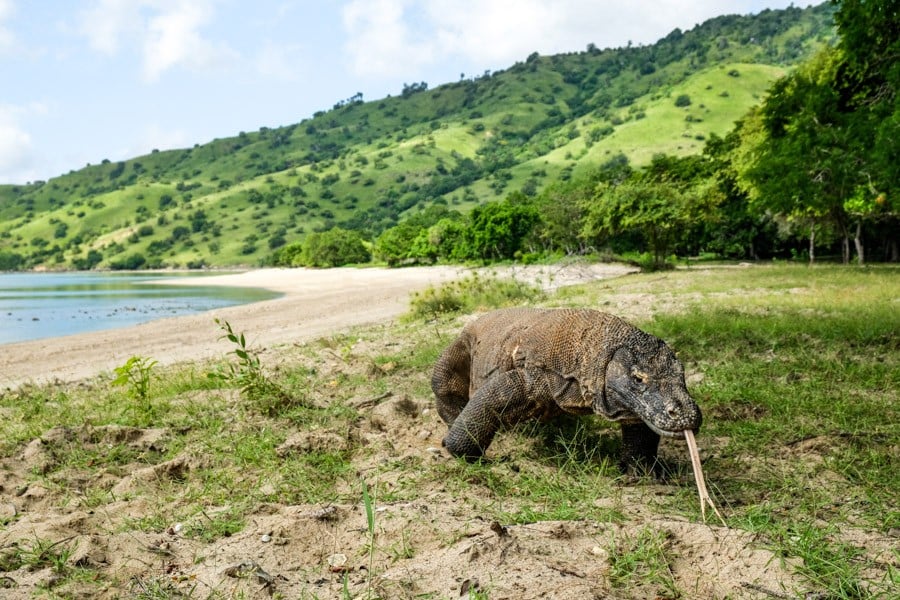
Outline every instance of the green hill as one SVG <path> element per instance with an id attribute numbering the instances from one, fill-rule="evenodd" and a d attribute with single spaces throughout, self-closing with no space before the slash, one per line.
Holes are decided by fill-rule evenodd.
<path id="1" fill-rule="evenodd" d="M 373 237 L 411 213 L 438 203 L 463 210 L 518 190 L 533 194 L 550 182 L 579 173 L 620 152 L 640 166 L 658 152 L 680 155 L 698 153 L 710 134 L 724 135 L 778 77 L 833 38 L 831 5 L 770 11 L 753 16 L 723 16 L 684 32 L 676 30 L 652 46 L 602 50 L 591 46 L 581 52 L 544 57 L 535 54 L 505 70 L 429 89 L 425 83 L 406 85 L 399 95 L 365 103 L 357 95 L 294 125 L 244 133 L 182 150 L 160 151 L 125 161 L 109 161 L 27 186 L 0 186 L 0 268 L 110 268 L 256 265 L 280 246 L 301 240 L 307 233 L 339 226 Z"/>

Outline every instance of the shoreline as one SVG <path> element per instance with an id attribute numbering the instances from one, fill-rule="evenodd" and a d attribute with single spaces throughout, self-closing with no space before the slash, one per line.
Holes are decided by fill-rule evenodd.
<path id="1" fill-rule="evenodd" d="M 307 341 L 356 326 L 389 321 L 406 312 L 412 292 L 453 280 L 474 270 L 458 266 L 429 266 L 392 269 L 380 267 L 364 268 L 305 269 L 267 268 L 204 277 L 204 284 L 222 286 L 266 289 L 281 294 L 278 298 L 221 308 L 206 312 L 158 319 L 133 326 L 2 345 L 0 352 L 0 390 L 17 388 L 27 384 L 68 383 L 87 379 L 110 372 L 133 356 L 143 356 L 155 360 L 162 366 L 223 357 L 234 348 L 223 338 L 213 319 L 227 320 L 236 331 L 245 333 L 249 344 L 256 348 L 268 348 Z M 535 281 L 547 289 L 632 273 L 635 268 L 616 264 L 574 264 L 524 267 L 502 267 L 487 270 Z M 189 281 L 173 278 L 158 281 L 169 285 L 188 285 Z"/>
<path id="2" fill-rule="evenodd" d="M 461 270 L 454 267 L 423 267 L 407 269 L 362 269 L 344 268 L 325 270 L 297 269 L 262 269 L 204 277 L 204 285 L 265 289 L 281 295 L 272 299 L 225 307 L 200 313 L 162 318 L 131 326 L 7 344 L 0 349 L 0 390 L 17 388 L 23 385 L 79 381 L 110 372 L 133 356 L 145 356 L 165 365 L 222 357 L 231 349 L 228 342 L 220 339 L 221 333 L 214 322 L 216 318 L 229 321 L 236 331 L 243 331 L 254 347 L 265 347 L 307 340 L 341 329 L 394 318 L 405 310 L 410 292 L 451 279 Z M 193 283 L 176 277 L 158 281 L 167 285 L 189 285 Z"/>

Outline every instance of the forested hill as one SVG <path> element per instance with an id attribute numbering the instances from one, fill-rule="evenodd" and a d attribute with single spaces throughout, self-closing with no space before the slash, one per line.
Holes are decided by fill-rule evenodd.
<path id="1" fill-rule="evenodd" d="M 0 269 L 190 267 L 258 264 L 282 247 L 302 241 L 308 234 L 338 228 L 358 231 L 366 241 L 431 205 L 443 205 L 463 211 L 518 191 L 530 197 L 556 181 L 571 179 L 622 153 L 633 166 L 647 165 L 656 153 L 678 156 L 700 153 L 711 134 L 723 136 L 758 102 L 775 80 L 834 40 L 833 6 L 826 4 L 804 9 L 768 10 L 753 16 L 721 16 L 687 31 L 675 30 L 654 45 L 613 49 L 587 48 L 581 52 L 551 56 L 531 55 L 507 69 L 429 88 L 426 82 L 408 84 L 395 96 L 367 102 L 358 93 L 294 125 L 248 132 L 182 150 L 160 151 L 127 160 L 107 160 L 40 183 L 0 187 Z"/>

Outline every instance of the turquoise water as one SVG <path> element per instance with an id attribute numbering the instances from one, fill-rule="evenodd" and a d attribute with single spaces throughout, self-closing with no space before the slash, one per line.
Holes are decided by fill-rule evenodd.
<path id="1" fill-rule="evenodd" d="M 128 326 L 157 319 L 212 310 L 217 308 L 275 298 L 278 294 L 264 290 L 203 285 L 204 274 L 64 273 L 0 273 L 0 344 L 4 344 Z M 162 278 L 189 277 L 194 284 L 171 286 L 154 283 Z"/>

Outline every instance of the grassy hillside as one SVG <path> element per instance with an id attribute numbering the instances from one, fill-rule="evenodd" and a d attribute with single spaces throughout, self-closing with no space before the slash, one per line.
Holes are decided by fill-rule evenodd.
<path id="1" fill-rule="evenodd" d="M 533 194 L 551 181 L 587 169 L 620 152 L 640 166 L 656 153 L 689 154 L 699 152 L 710 133 L 722 134 L 763 96 L 770 83 L 833 37 L 830 6 L 715 18 L 687 32 L 676 30 L 652 46 L 611 49 L 588 48 L 583 52 L 545 57 L 534 54 L 504 71 L 427 89 L 426 83 L 407 85 L 399 96 L 368 102 L 354 96 L 295 125 L 246 133 L 186 149 L 158 152 L 124 161 L 109 161 L 27 186 L 0 186 L 0 268 L 111 268 L 256 264 L 282 245 L 302 239 L 307 233 L 339 226 L 373 236 L 414 211 L 439 203 L 463 210 L 518 189 Z"/>

